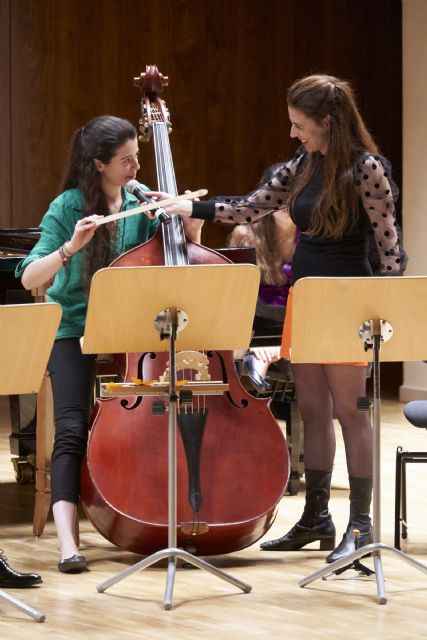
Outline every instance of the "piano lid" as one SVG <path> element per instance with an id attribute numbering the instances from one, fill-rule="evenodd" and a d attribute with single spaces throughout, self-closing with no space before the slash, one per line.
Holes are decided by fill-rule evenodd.
<path id="1" fill-rule="evenodd" d="M 0 229 L 0 252 L 1 252 L 7 255 L 19 255 L 24 256 L 28 254 L 37 242 L 40 236 L 41 232 L 40 228 L 36 227 L 31 228 L 6 228 Z"/>

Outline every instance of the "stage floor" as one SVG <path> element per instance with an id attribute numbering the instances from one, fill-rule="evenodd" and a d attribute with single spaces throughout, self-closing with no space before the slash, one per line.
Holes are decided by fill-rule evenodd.
<path id="1" fill-rule="evenodd" d="M 10 460 L 8 419 L 6 399 L 0 398 L 0 547 L 4 549 L 12 567 L 18 570 L 39 572 L 45 581 L 41 587 L 10 591 L 15 596 L 46 614 L 46 621 L 41 625 L 0 599 L 0 634 L 7 640 L 20 640 L 24 637 L 67 640 L 101 638 L 137 638 L 153 640 L 234 639 L 238 638 L 347 639 L 358 638 L 420 639 L 426 635 L 427 575 L 398 560 L 394 554 L 382 553 L 388 600 L 386 605 L 378 605 L 375 577 L 360 577 L 352 570 L 324 581 L 318 580 L 303 589 L 298 586 L 299 580 L 322 566 L 325 553 L 312 549 L 288 553 L 261 553 L 258 543 L 240 552 L 207 560 L 253 586 L 252 593 L 246 594 L 208 573 L 195 569 L 179 568 L 176 577 L 172 612 L 162 610 L 166 573 L 164 566 L 156 566 L 130 577 L 101 594 L 96 591 L 96 585 L 137 561 L 139 557 L 114 547 L 97 533 L 85 518 L 81 523 L 81 551 L 88 559 L 90 572 L 78 575 L 62 575 L 57 570 L 58 555 L 53 524 L 50 519 L 40 540 L 32 537 L 32 515 L 34 487 L 17 485 Z M 395 451 L 398 444 L 409 450 L 427 451 L 427 432 L 409 425 L 402 414 L 402 404 L 388 400 L 382 402 L 382 541 L 393 545 Z M 407 467 L 409 538 L 403 549 L 427 564 L 427 496 L 425 492 L 427 465 L 413 465 Z M 337 430 L 338 444 L 333 480 L 333 493 L 330 506 L 340 539 L 348 520 L 348 486 L 341 435 Z M 302 490 L 298 495 L 282 499 L 276 521 L 265 537 L 269 539 L 284 534 L 300 516 L 304 498 Z M 372 568 L 372 560 L 366 559 L 365 563 Z"/>

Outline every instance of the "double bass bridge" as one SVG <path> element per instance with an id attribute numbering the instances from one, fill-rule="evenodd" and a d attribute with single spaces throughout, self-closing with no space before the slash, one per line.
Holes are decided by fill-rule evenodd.
<path id="1" fill-rule="evenodd" d="M 191 374 L 190 379 L 177 380 L 176 384 L 178 397 L 183 393 L 183 398 L 189 393 L 197 396 L 208 395 L 221 395 L 229 391 L 229 384 L 221 380 L 212 380 L 209 371 L 209 359 L 204 353 L 196 351 L 181 351 L 176 354 L 176 371 L 196 371 L 195 375 Z M 136 379 L 130 382 L 117 383 L 113 382 L 102 383 L 100 387 L 102 398 L 133 396 L 169 396 L 170 371 L 168 362 L 164 373 L 156 380 L 147 381 Z"/>

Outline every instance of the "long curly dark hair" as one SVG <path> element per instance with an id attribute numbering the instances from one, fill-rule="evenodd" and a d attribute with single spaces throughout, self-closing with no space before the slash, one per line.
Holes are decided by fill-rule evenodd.
<path id="1" fill-rule="evenodd" d="M 108 203 L 104 192 L 101 187 L 101 175 L 94 164 L 96 159 L 107 165 L 116 153 L 117 149 L 128 141 L 136 138 L 137 134 L 135 127 L 127 120 L 108 115 L 94 118 L 74 133 L 71 145 L 68 166 L 61 185 L 61 191 L 77 187 L 83 194 L 83 217 L 94 214 L 103 215 L 109 215 Z M 106 224 L 99 227 L 92 241 L 84 248 L 83 277 L 84 285 L 88 290 L 92 275 L 99 269 L 108 265 L 114 257 L 113 247 L 116 236 L 116 226 L 112 224 Z"/>
<path id="2" fill-rule="evenodd" d="M 355 187 L 355 175 L 357 162 L 364 152 L 379 154 L 378 149 L 359 112 L 353 91 L 348 82 L 328 75 L 311 75 L 298 80 L 287 91 L 287 101 L 289 106 L 301 112 L 319 125 L 329 116 L 329 137 L 328 148 L 325 160 L 325 184 L 314 208 L 309 232 L 315 234 L 319 233 L 333 239 L 338 239 L 356 224 L 359 213 L 358 200 Z M 313 153 L 309 155 L 303 169 L 293 182 L 290 192 L 289 202 L 290 206 L 311 178 L 321 158 L 319 153 Z"/>

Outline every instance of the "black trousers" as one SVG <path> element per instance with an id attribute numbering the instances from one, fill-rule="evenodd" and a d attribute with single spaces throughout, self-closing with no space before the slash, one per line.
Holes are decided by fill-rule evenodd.
<path id="1" fill-rule="evenodd" d="M 51 476 L 52 504 L 60 500 L 64 500 L 78 504 L 80 489 L 80 472 L 81 462 L 86 450 L 89 424 L 93 405 L 93 394 L 96 372 L 96 355 L 82 355 L 79 339 L 75 338 L 56 340 L 48 364 L 48 369 L 51 380 L 54 405 L 55 429 L 55 435 L 51 466 Z"/>

